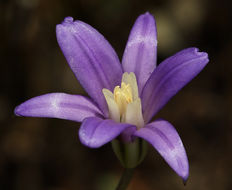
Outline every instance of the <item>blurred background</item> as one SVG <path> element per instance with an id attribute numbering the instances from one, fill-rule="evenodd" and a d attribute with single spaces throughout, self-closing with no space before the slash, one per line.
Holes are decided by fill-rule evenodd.
<path id="1" fill-rule="evenodd" d="M 68 15 L 92 25 L 106 37 L 115 49 L 121 59 L 130 30 L 136 18 L 141 14 L 148 11 L 155 16 L 158 28 L 158 63 L 181 49 L 194 46 L 201 50 L 209 53 L 210 62 L 204 70 L 163 108 L 156 117 L 161 117 L 166 119 L 174 125 L 182 138 L 188 155 L 190 166 L 190 175 L 187 186 L 183 186 L 181 179 L 176 175 L 153 148 L 149 146 L 149 152 L 143 163 L 136 170 L 128 190 L 175 190 L 179 189 L 196 190 L 227 190 L 232 189 L 231 177 L 232 173 L 232 119 L 231 115 L 232 107 L 232 37 L 231 33 L 232 25 L 231 21 L 232 17 L 231 7 L 226 0 L 113 0 L 0 0 L 0 34 L 1 38 L 0 49 L 0 124 L 0 190 L 113 190 L 123 170 L 113 152 L 110 143 L 99 149 L 89 149 L 81 144 L 78 138 L 79 123 L 56 119 L 34 118 L 21 118 L 14 116 L 13 111 L 15 106 L 32 97 L 51 92 L 62 92 L 86 95 L 84 91 L 74 76 L 56 42 L 55 27 Z"/>

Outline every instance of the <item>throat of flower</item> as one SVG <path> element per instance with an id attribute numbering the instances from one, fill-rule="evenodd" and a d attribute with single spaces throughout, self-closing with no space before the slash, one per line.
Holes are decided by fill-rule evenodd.
<path id="1" fill-rule="evenodd" d="M 136 78 L 134 73 L 129 73 L 125 72 L 122 77 L 122 79 L 121 86 L 116 86 L 114 89 L 113 94 L 110 90 L 106 89 L 103 89 L 102 91 L 106 100 L 108 106 L 110 118 L 116 121 L 116 122 L 129 123 L 137 126 L 137 128 L 141 128 L 144 124 L 144 122 L 142 114 L 142 110 L 141 101 L 138 95 L 138 88 Z"/>

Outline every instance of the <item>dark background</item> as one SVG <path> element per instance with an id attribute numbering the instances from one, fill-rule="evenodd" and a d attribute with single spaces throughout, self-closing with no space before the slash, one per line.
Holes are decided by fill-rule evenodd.
<path id="1" fill-rule="evenodd" d="M 85 94 L 69 67 L 56 42 L 55 29 L 56 24 L 60 23 L 67 15 L 88 23 L 94 27 L 104 35 L 116 50 L 121 59 L 130 30 L 136 18 L 141 14 L 148 11 L 155 16 L 158 28 L 158 62 L 182 49 L 193 46 L 209 53 L 210 62 L 204 70 L 169 102 L 157 116 L 167 119 L 174 125 L 182 138 L 188 155 L 190 167 L 190 175 L 187 186 L 183 186 L 181 179 L 175 174 L 152 147 L 143 163 L 137 168 L 129 190 L 174 190 L 179 189 L 196 190 L 232 190 L 232 137 L 231 118 L 232 104 L 232 58 L 231 7 L 226 0 L 128 0 L 15 0 L 1 0 L 0 5 L 0 64 L 0 189 L 7 190 L 113 190 L 121 173 L 122 169 L 109 144 L 99 149 L 90 149 L 82 145 L 78 138 L 79 123 L 64 120 L 37 118 L 19 118 L 13 115 L 14 107 L 24 101 L 35 96 L 51 92 L 63 92 L 75 94 Z"/>

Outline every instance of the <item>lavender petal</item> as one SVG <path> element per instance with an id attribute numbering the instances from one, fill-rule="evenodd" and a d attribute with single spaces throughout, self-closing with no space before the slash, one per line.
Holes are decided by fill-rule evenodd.
<path id="1" fill-rule="evenodd" d="M 190 48 L 183 50 L 176 54 L 163 61 L 154 71 L 144 87 L 141 98 L 142 102 L 144 119 L 147 124 L 151 119 L 175 94 L 189 82 L 205 67 L 208 62 L 208 57 L 207 53 L 199 52 L 197 48 Z"/>
<path id="2" fill-rule="evenodd" d="M 99 117 L 103 117 L 102 113 L 96 105 L 89 99 L 85 97 L 78 95 L 71 95 L 63 93 L 51 93 L 32 98 L 21 104 L 15 108 L 15 114 L 19 116 L 39 117 L 43 117 L 56 118 L 70 120 L 80 122 L 84 119 L 88 117 L 98 116 Z"/>
<path id="3" fill-rule="evenodd" d="M 107 115 L 108 111 L 106 102 L 101 89 L 106 88 L 112 91 L 115 86 L 120 84 L 122 74 L 122 70 L 120 62 L 114 50 L 108 42 L 99 32 L 89 25 L 81 21 L 73 21 L 73 18 L 67 17 L 62 24 L 57 25 L 56 29 L 57 39 L 60 47 L 65 57 L 76 77 L 87 92 L 98 105 L 105 115 Z"/>
<path id="4" fill-rule="evenodd" d="M 156 67 L 157 49 L 157 37 L 156 24 L 153 16 L 148 13 L 139 16 L 135 22 L 135 23 L 132 29 L 125 49 L 122 61 L 122 63 L 124 71 L 129 72 L 134 72 L 137 78 L 138 85 L 139 89 L 139 93 L 141 93 L 143 87 L 146 82 L 155 68 Z"/>
<path id="5" fill-rule="evenodd" d="M 185 181 L 187 180 L 189 173 L 189 168 L 188 161 L 184 147 L 180 138 L 177 132 L 173 126 L 168 122 L 164 120 L 157 120 L 147 125 L 134 133 L 135 136 L 140 137 L 149 142 L 161 155 L 164 159 L 177 174 Z"/>
<path id="6" fill-rule="evenodd" d="M 81 142 L 85 145 L 92 148 L 96 148 L 100 147 L 109 142 L 115 138 L 122 132 L 129 127 L 134 127 L 130 124 L 117 123 L 112 120 L 106 119 L 108 120 L 104 120 L 96 117 L 89 117 L 91 118 L 86 118 L 83 122 L 80 129 L 79 130 L 79 137 Z M 135 125 L 134 128 L 136 128 Z"/>

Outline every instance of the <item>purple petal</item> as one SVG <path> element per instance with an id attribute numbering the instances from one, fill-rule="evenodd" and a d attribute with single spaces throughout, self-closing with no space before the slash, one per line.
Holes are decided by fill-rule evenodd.
<path id="1" fill-rule="evenodd" d="M 92 117 L 90 118 L 86 118 L 83 122 L 79 131 L 79 137 L 81 142 L 85 145 L 92 148 L 97 148 L 109 142 L 115 138 L 124 130 L 129 127 L 133 126 L 130 124 L 117 123 L 112 120 L 104 120 L 96 117 Z"/>
<path id="2" fill-rule="evenodd" d="M 123 67 L 124 71 L 129 72 L 134 72 L 137 78 L 139 90 L 139 94 L 141 92 L 144 85 L 150 76 L 152 72 L 155 68 L 156 67 L 157 49 L 157 37 L 156 24 L 153 16 L 148 13 L 146 13 L 138 17 L 132 29 L 125 49 L 122 62 Z"/>
<path id="3" fill-rule="evenodd" d="M 79 21 L 73 21 L 72 17 L 67 17 L 62 24 L 57 25 L 56 29 L 57 39 L 61 49 L 63 52 L 70 66 L 76 77 L 87 92 L 90 95 L 103 111 L 105 114 L 109 112 L 108 111 L 105 99 L 102 93 L 102 89 L 106 88 L 112 91 L 115 86 L 120 84 L 122 74 L 122 70 L 120 62 L 114 50 L 104 37 L 96 30 L 89 25 L 83 22 Z"/>
<path id="4" fill-rule="evenodd" d="M 33 98 L 28 100 L 15 108 L 15 114 L 19 116 L 40 117 L 58 118 L 80 122 L 87 117 L 91 117 L 95 116 L 102 117 L 102 113 L 101 112 L 95 104 L 89 99 L 85 97 L 77 95 L 71 95 L 63 93 L 49 93 L 51 94 L 47 94 L 36 97 Z"/>
<path id="5" fill-rule="evenodd" d="M 189 173 L 189 168 L 188 161 L 184 147 L 180 138 L 177 132 L 173 126 L 168 122 L 164 120 L 158 120 L 154 122 L 153 122 L 142 128 L 134 133 L 135 136 L 140 137 L 144 139 L 150 143 L 161 155 L 174 171 L 185 181 L 187 180 Z"/>
<path id="6" fill-rule="evenodd" d="M 144 87 L 141 98 L 142 99 L 143 113 L 145 122 L 148 122 L 169 100 L 172 97 L 183 87 L 195 77 L 205 66 L 209 62 L 207 53 L 202 52 L 198 52 L 198 48 L 189 48 L 184 50 L 183 50 L 176 54 L 163 61 L 154 71 Z"/>

